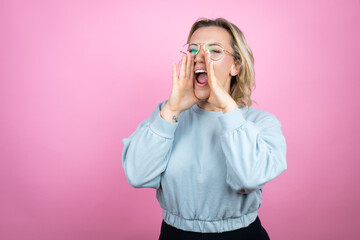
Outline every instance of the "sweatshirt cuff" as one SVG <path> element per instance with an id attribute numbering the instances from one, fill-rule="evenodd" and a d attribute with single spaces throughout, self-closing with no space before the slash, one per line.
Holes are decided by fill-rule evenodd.
<path id="1" fill-rule="evenodd" d="M 223 131 L 230 131 L 234 130 L 238 128 L 246 122 L 245 118 L 244 118 L 240 109 L 236 109 L 220 116 L 219 119 L 220 124 L 222 127 Z"/>
<path id="2" fill-rule="evenodd" d="M 150 129 L 155 133 L 163 137 L 172 139 L 174 136 L 175 131 L 178 125 L 178 122 L 175 123 L 169 122 L 163 119 L 160 115 L 160 113 L 158 113 L 154 119 L 152 123 L 150 123 Z"/>

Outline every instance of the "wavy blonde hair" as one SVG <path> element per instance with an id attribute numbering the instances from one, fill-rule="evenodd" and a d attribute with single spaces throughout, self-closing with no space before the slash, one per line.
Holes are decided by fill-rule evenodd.
<path id="1" fill-rule="evenodd" d="M 252 91 L 256 87 L 255 83 L 254 60 L 253 54 L 241 30 L 235 25 L 223 18 L 217 18 L 213 20 L 206 18 L 199 18 L 192 26 L 190 32 L 188 36 L 187 43 L 189 43 L 191 37 L 194 32 L 198 29 L 202 27 L 216 26 L 220 27 L 224 29 L 230 34 L 231 38 L 231 45 L 233 49 L 234 53 L 234 61 L 239 60 L 241 64 L 240 67 L 240 71 L 237 75 L 232 77 L 231 81 L 230 90 L 230 94 L 231 96 L 239 106 L 241 108 L 248 106 L 251 106 L 254 101 L 251 97 Z"/>

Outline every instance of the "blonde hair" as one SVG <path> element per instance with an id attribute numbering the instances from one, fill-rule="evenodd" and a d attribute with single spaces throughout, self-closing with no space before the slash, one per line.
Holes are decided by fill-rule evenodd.
<path id="1" fill-rule="evenodd" d="M 194 32 L 198 29 L 202 27 L 216 26 L 220 27 L 224 29 L 230 34 L 231 38 L 231 45 L 233 49 L 234 61 L 239 60 L 241 64 L 240 67 L 240 71 L 237 75 L 232 77 L 231 81 L 230 90 L 230 95 L 239 106 L 241 108 L 248 106 L 251 106 L 254 101 L 251 97 L 252 91 L 256 87 L 255 83 L 254 60 L 253 53 L 248 45 L 243 33 L 239 28 L 230 22 L 223 18 L 217 18 L 213 20 L 206 18 L 199 18 L 192 26 L 190 32 L 188 36 L 187 43 L 189 43 L 191 37 Z"/>

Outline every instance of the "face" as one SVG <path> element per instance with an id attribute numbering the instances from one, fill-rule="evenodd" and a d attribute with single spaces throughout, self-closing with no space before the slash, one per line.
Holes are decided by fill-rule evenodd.
<path id="1" fill-rule="evenodd" d="M 209 27 L 203 27 L 196 30 L 192 35 L 189 42 L 196 43 L 220 43 L 224 48 L 226 50 L 232 53 L 234 52 L 231 46 L 231 37 L 229 33 L 224 29 L 220 27 L 214 26 Z M 237 75 L 239 72 L 239 66 L 238 62 L 234 62 L 233 56 L 224 52 L 224 56 L 219 60 L 213 62 L 214 70 L 217 81 L 226 91 L 230 92 L 231 77 Z M 207 100 L 210 94 L 210 88 L 207 83 L 203 84 L 199 83 L 196 79 L 197 74 L 194 74 L 194 90 L 195 96 L 199 99 L 203 101 Z M 202 45 L 200 50 L 197 54 L 194 59 L 194 71 L 199 69 L 206 70 L 206 66 L 203 45 Z"/>

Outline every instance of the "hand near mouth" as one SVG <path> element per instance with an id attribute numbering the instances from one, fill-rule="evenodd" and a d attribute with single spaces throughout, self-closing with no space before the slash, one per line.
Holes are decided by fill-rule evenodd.
<path id="1" fill-rule="evenodd" d="M 211 61 L 209 51 L 205 51 L 205 59 L 206 67 L 208 74 L 208 84 L 210 87 L 211 92 L 207 101 L 212 104 L 216 107 L 221 109 L 224 114 L 230 111 L 237 109 L 238 107 L 236 103 L 230 95 L 218 82 L 215 76 L 212 59 Z"/>
<path id="2" fill-rule="evenodd" d="M 194 64 L 193 59 L 190 52 L 182 57 L 179 75 L 178 77 L 177 72 L 177 67 L 175 63 L 173 64 L 172 88 L 170 96 L 167 102 L 161 111 L 161 115 L 165 120 L 173 122 L 176 121 L 181 112 L 191 107 L 199 101 L 196 97 L 193 90 L 194 68 Z"/>

